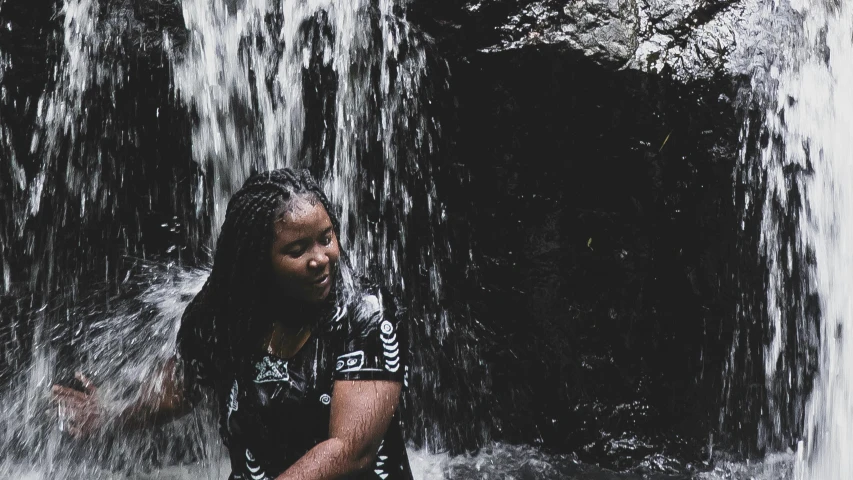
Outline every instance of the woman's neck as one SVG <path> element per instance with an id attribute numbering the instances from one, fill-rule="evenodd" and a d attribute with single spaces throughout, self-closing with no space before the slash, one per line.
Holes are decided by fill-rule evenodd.
<path id="1" fill-rule="evenodd" d="M 268 314 L 268 318 L 272 319 L 268 332 L 263 339 L 262 345 L 263 351 L 285 359 L 293 357 L 302 347 L 311 335 L 313 326 L 317 324 L 326 307 L 326 302 L 315 303 L 297 302 L 290 301 L 286 307 L 276 306 L 270 302 Z"/>
<path id="2" fill-rule="evenodd" d="M 311 332 L 310 324 L 306 324 L 301 327 L 287 326 L 280 322 L 274 322 L 269 333 L 264 340 L 263 347 L 265 353 L 271 354 L 284 359 L 288 359 L 296 355 L 310 338 Z"/>

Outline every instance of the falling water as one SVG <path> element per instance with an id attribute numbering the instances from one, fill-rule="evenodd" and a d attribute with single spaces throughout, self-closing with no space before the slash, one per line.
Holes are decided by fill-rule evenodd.
<path id="1" fill-rule="evenodd" d="M 772 439 L 789 434 L 797 452 L 795 478 L 821 480 L 848 479 L 853 471 L 853 458 L 849 454 L 853 442 L 853 322 L 853 250 L 851 244 L 853 233 L 853 129 L 853 6 L 848 2 L 790 2 L 802 25 L 781 44 L 784 51 L 767 70 L 766 81 L 758 84 L 766 106 L 759 158 L 764 186 L 761 244 L 768 266 L 767 309 L 769 340 L 764 351 L 769 421 L 761 440 L 772 447 Z M 807 386 L 813 375 L 815 381 L 806 402 Z M 785 423 L 803 423 L 802 431 Z"/>
<path id="2" fill-rule="evenodd" d="M 853 470 L 853 460 L 849 454 L 853 439 L 853 348 L 853 298 L 850 294 L 853 283 L 853 251 L 850 247 L 853 236 L 853 194 L 849 188 L 853 181 L 853 91 L 853 10 L 849 3 L 803 6 L 805 21 L 803 47 L 809 52 L 796 73 L 781 76 L 780 91 L 789 90 L 794 99 L 786 117 L 786 143 L 790 157 L 811 171 L 803 179 L 804 214 L 801 228 L 803 241 L 814 254 L 812 287 L 820 296 L 821 328 L 818 334 L 820 339 L 820 369 L 813 393 L 807 404 L 802 459 L 797 468 L 797 477 L 827 480 L 849 478 Z"/>
<path id="3" fill-rule="evenodd" d="M 389 286 L 402 281 L 403 254 L 409 239 L 409 218 L 415 201 L 425 201 L 430 215 L 441 221 L 441 207 L 432 184 L 429 156 L 435 153 L 433 136 L 438 133 L 434 120 L 424 112 L 421 103 L 428 99 L 422 86 L 429 73 L 421 40 L 406 22 L 394 15 L 395 1 L 382 0 L 377 6 L 366 0 L 344 2 L 313 0 L 302 2 L 279 2 L 263 0 L 219 1 L 187 0 L 182 5 L 189 36 L 187 52 L 174 52 L 175 81 L 178 94 L 198 118 L 193 130 L 193 156 L 212 180 L 213 229 L 223 222 L 227 200 L 251 172 L 287 166 L 312 169 L 321 176 L 332 203 L 339 206 L 344 243 L 363 272 L 377 263 Z M 441 291 L 440 277 L 433 262 L 428 262 L 434 295 Z M 378 209 L 378 216 L 368 221 L 370 207 Z M 375 222 L 379 217 L 397 222 Z M 429 256 L 430 241 L 422 255 Z M 198 189 L 198 196 L 206 194 L 203 186 Z"/>
<path id="4" fill-rule="evenodd" d="M 12 198 L 15 194 L 11 191 L 20 192 L 26 187 L 26 178 L 25 173 L 16 156 L 13 146 L 12 132 L 5 123 L 0 122 L 0 157 L 7 159 L 7 170 L 0 173 L 0 194 L 5 198 Z M 11 289 L 11 268 L 8 258 L 11 254 L 10 237 L 14 235 L 14 227 L 10 224 L 4 224 L 0 221 L 0 277 L 0 292 L 8 294 Z M 11 59 L 0 50 L 0 84 L 2 84 L 7 70 L 11 69 Z M 2 208 L 3 218 L 13 218 L 12 207 L 12 202 L 6 202 Z M 5 103 L 7 95 L 5 91 L 0 91 L 0 97 Z"/>

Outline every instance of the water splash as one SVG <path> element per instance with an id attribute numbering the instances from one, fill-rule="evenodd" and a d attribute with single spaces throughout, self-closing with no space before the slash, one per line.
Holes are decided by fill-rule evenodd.
<path id="1" fill-rule="evenodd" d="M 734 460 L 723 455 L 715 458 L 713 469 L 697 474 L 695 480 L 791 480 L 793 475 L 795 456 L 792 452 L 776 453 L 768 455 L 760 461 L 752 461 Z"/>
<path id="2" fill-rule="evenodd" d="M 159 389 L 159 384 L 150 382 L 174 351 L 176 327 L 185 306 L 206 279 L 207 272 L 169 269 L 159 266 L 148 266 L 142 276 L 126 280 L 123 293 L 109 297 L 105 304 L 102 291 L 80 302 L 71 310 L 47 306 L 28 312 L 40 320 L 32 341 L 34 346 L 32 357 L 11 379 L 0 398 L 7 407 L 0 419 L 0 478 L 120 478 L 156 470 L 166 465 L 187 464 L 203 478 L 222 478 L 220 457 L 221 447 L 213 409 L 208 406 L 196 409 L 191 415 L 154 430 L 139 432 L 112 429 L 85 441 L 76 441 L 64 433 L 55 410 L 49 405 L 50 386 L 67 380 L 75 370 L 84 371 L 97 385 L 105 419 L 112 419 L 143 394 L 141 388 Z M 56 316 L 65 317 L 63 322 L 57 321 Z"/>

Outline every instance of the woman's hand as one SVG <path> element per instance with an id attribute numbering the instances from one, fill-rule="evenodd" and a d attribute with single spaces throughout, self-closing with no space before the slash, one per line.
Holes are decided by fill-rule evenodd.
<path id="1" fill-rule="evenodd" d="M 52 386 L 52 402 L 56 407 L 60 430 L 67 431 L 75 438 L 86 438 L 99 431 L 104 424 L 104 414 L 101 402 L 97 392 L 97 387 L 86 377 L 78 371 L 74 377 L 82 383 L 83 391 L 68 387 L 57 385 Z"/>

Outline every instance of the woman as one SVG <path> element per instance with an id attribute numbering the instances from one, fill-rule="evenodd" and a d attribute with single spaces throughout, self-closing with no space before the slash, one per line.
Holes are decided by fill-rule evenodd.
<path id="1" fill-rule="evenodd" d="M 163 387 L 120 415 L 116 421 L 124 425 L 151 423 L 183 414 L 207 394 L 218 399 L 221 435 L 231 455 L 231 480 L 357 478 L 412 479 L 396 411 L 405 374 L 403 335 L 394 304 L 376 288 L 362 285 L 352 276 L 338 242 L 338 224 L 326 197 L 308 173 L 282 169 L 255 175 L 231 198 L 216 249 L 212 271 L 206 283 L 184 312 L 178 336 L 178 354 L 165 368 Z M 83 378 L 84 392 L 55 385 L 53 397 L 65 407 L 70 432 L 82 437 L 101 425 L 95 389 Z"/>

